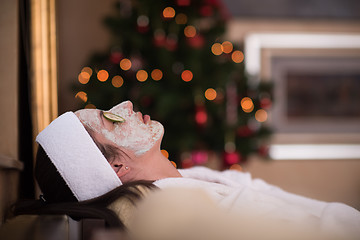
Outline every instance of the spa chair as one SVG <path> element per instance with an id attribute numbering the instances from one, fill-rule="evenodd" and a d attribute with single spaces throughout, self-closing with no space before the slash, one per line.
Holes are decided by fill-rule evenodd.
<path id="1" fill-rule="evenodd" d="M 3 240 L 95 240 L 94 233 L 101 231 L 105 231 L 105 221 L 101 219 L 84 219 L 76 221 L 66 215 L 20 215 L 7 221 L 0 228 L 0 239 Z"/>

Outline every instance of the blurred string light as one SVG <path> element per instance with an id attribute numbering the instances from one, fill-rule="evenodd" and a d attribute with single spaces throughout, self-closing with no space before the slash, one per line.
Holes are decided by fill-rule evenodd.
<path id="1" fill-rule="evenodd" d="M 86 84 L 88 83 L 93 72 L 91 68 L 89 67 L 84 67 L 81 71 L 79 75 L 78 76 L 78 81 L 82 84 Z"/>
<path id="2" fill-rule="evenodd" d="M 231 170 L 242 171 L 243 170 L 241 166 L 242 165 L 236 164 L 232 164 L 234 165 L 231 165 L 229 169 Z"/>
<path id="3" fill-rule="evenodd" d="M 77 98 L 84 102 L 87 102 L 88 98 L 86 93 L 82 91 L 79 91 L 75 96 L 75 98 Z"/>
<path id="4" fill-rule="evenodd" d="M 254 107 L 253 101 L 248 97 L 244 97 L 241 101 L 241 106 L 244 112 L 249 113 L 253 111 Z"/>
<path id="5" fill-rule="evenodd" d="M 205 97 L 206 99 L 211 101 L 215 99 L 217 97 L 217 93 L 215 89 L 211 88 L 208 88 L 205 92 Z"/>
<path id="6" fill-rule="evenodd" d="M 265 122 L 267 120 L 268 116 L 267 112 L 265 110 L 261 109 L 260 109 L 256 111 L 255 115 L 255 119 L 259 122 Z"/>
<path id="7" fill-rule="evenodd" d="M 122 86 L 124 82 L 123 78 L 121 76 L 117 75 L 113 77 L 112 80 L 112 85 L 116 88 L 118 88 Z"/>
<path id="8" fill-rule="evenodd" d="M 132 64 L 132 63 L 129 59 L 125 58 L 121 60 L 120 63 L 120 68 L 125 71 L 129 70 L 131 68 Z"/>
<path id="9" fill-rule="evenodd" d="M 88 83 L 90 79 L 90 75 L 86 72 L 81 72 L 78 76 L 78 81 L 82 84 L 86 84 Z"/>
<path id="10" fill-rule="evenodd" d="M 86 109 L 96 109 L 96 106 L 93 104 L 90 103 L 86 105 L 85 108 Z"/>
<path id="11" fill-rule="evenodd" d="M 182 80 L 186 82 L 188 82 L 192 80 L 193 78 L 193 73 L 189 70 L 184 70 L 181 75 Z"/>
<path id="12" fill-rule="evenodd" d="M 109 78 L 109 73 L 105 70 L 101 70 L 97 73 L 97 77 L 99 81 L 104 82 Z"/>
<path id="13" fill-rule="evenodd" d="M 226 41 L 222 43 L 223 52 L 225 53 L 229 53 L 232 52 L 233 48 L 233 44 L 231 42 L 227 41 Z"/>
<path id="14" fill-rule="evenodd" d="M 233 62 L 237 63 L 241 63 L 244 59 L 244 55 L 242 51 L 237 50 L 233 51 L 233 44 L 229 41 L 224 41 L 222 44 L 218 43 L 214 43 L 211 48 L 211 50 L 213 54 L 218 56 L 222 54 L 223 53 L 230 54 L 231 52 L 231 58 Z"/>
<path id="15" fill-rule="evenodd" d="M 151 76 L 153 80 L 158 81 L 162 79 L 163 75 L 162 71 L 159 69 L 155 69 L 151 72 Z"/>
<path id="16" fill-rule="evenodd" d="M 244 60 L 244 56 L 243 52 L 242 52 L 238 50 L 237 50 L 233 52 L 231 56 L 232 60 L 236 63 L 240 63 Z"/>
<path id="17" fill-rule="evenodd" d="M 180 25 L 182 24 L 186 24 L 187 22 L 187 15 L 183 14 L 184 13 L 179 13 L 175 18 L 175 22 Z"/>
<path id="18" fill-rule="evenodd" d="M 189 38 L 195 37 L 197 32 L 195 27 L 190 25 L 184 28 L 184 35 Z"/>
<path id="19" fill-rule="evenodd" d="M 175 12 L 174 8 L 170 7 L 166 7 L 163 11 L 163 17 L 166 18 L 173 18 L 175 16 Z"/>
<path id="20" fill-rule="evenodd" d="M 221 55 L 223 52 L 223 48 L 222 44 L 218 43 L 214 43 L 211 48 L 212 53 L 215 55 Z"/>
<path id="21" fill-rule="evenodd" d="M 89 67 L 84 67 L 81 71 L 81 72 L 85 72 L 89 74 L 91 76 L 93 72 L 93 70 Z"/>
<path id="22" fill-rule="evenodd" d="M 163 155 L 164 156 L 167 158 L 169 158 L 169 154 L 167 150 L 163 149 L 162 148 L 161 152 Z"/>
<path id="23" fill-rule="evenodd" d="M 170 161 L 175 168 L 177 168 L 177 164 L 173 161 Z"/>
<path id="24" fill-rule="evenodd" d="M 137 19 L 137 25 L 141 27 L 147 27 L 149 24 L 149 19 L 148 17 L 144 15 L 140 15 Z"/>
<path id="25" fill-rule="evenodd" d="M 148 73 L 144 70 L 139 70 L 138 72 L 137 70 L 136 76 L 137 80 L 141 82 L 143 82 L 147 80 L 148 78 Z"/>

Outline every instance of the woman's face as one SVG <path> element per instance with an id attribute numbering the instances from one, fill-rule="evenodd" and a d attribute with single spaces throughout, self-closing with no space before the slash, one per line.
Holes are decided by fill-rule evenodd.
<path id="1" fill-rule="evenodd" d="M 115 106 L 108 111 L 120 116 L 126 120 L 123 123 L 110 121 L 103 116 L 103 111 L 96 109 L 86 109 L 80 110 L 75 113 L 82 123 L 109 141 L 122 148 L 132 151 L 137 156 L 142 155 L 148 151 L 162 138 L 164 131 L 163 127 L 159 122 L 151 120 L 148 115 L 143 116 L 142 113 L 133 111 L 133 104 L 129 101 L 125 101 Z"/>

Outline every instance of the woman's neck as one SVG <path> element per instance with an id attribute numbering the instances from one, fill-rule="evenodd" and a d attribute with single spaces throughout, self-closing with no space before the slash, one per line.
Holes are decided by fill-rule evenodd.
<path id="1" fill-rule="evenodd" d="M 141 171 L 139 172 L 142 178 L 142 179 L 149 180 L 157 180 L 165 178 L 180 177 L 182 177 L 180 173 L 179 172 L 169 160 L 159 151 L 154 154 L 150 155 L 152 156 L 147 159 L 144 159 L 144 160 L 139 168 Z"/>

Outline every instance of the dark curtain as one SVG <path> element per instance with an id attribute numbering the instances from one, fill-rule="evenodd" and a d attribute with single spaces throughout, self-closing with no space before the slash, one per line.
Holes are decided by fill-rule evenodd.
<path id="1" fill-rule="evenodd" d="M 19 134 L 19 155 L 20 161 L 22 161 L 24 165 L 24 169 L 20 176 L 19 193 L 19 198 L 34 198 L 34 191 L 33 164 L 32 122 L 31 115 L 31 95 L 30 72 L 30 7 L 29 0 L 20 0 L 19 3 L 19 72 L 19 85 L 19 97 L 18 101 L 19 105 L 19 120 L 18 124 Z"/>

